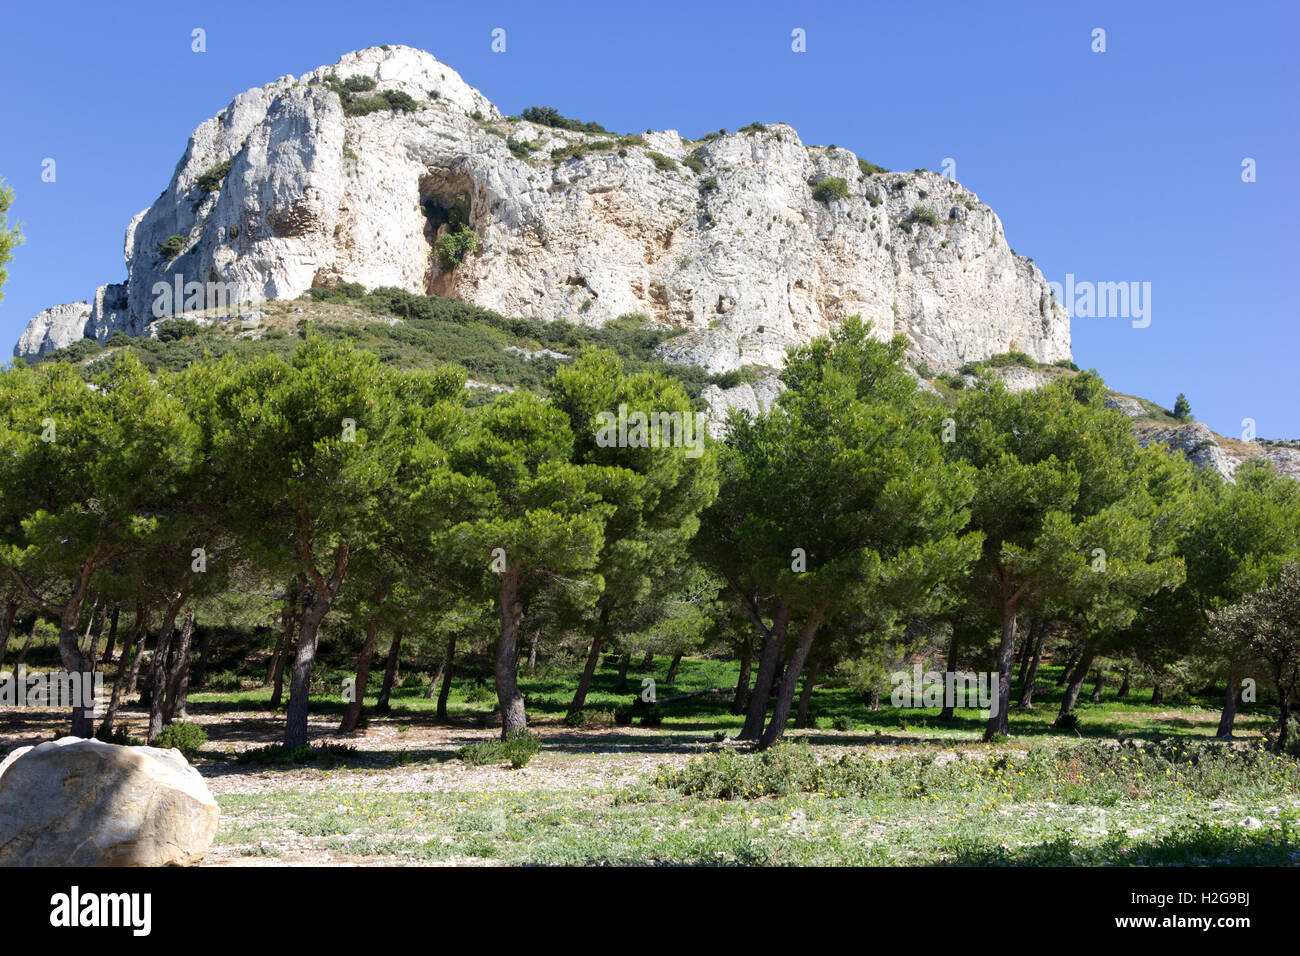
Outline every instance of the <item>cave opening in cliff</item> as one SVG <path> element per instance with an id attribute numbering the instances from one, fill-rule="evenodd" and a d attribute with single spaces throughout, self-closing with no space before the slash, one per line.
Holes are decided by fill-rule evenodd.
<path id="1" fill-rule="evenodd" d="M 452 283 L 452 270 L 447 268 L 436 252 L 437 241 L 444 233 L 457 231 L 473 224 L 473 183 L 467 174 L 442 171 L 431 171 L 420 179 L 418 192 L 425 244 L 425 290 L 427 294 L 450 295 Z"/>

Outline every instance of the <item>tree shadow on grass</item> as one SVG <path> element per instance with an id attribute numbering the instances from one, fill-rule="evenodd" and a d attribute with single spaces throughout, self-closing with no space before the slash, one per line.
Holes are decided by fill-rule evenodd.
<path id="1" fill-rule="evenodd" d="M 1071 838 L 1063 835 L 1037 844 L 1014 848 L 986 843 L 958 843 L 944 848 L 948 858 L 934 865 L 981 866 L 1271 866 L 1294 864 L 1300 859 L 1300 842 L 1294 832 L 1275 828 L 1252 831 L 1242 827 L 1202 824 L 1194 828 L 1153 838 L 1137 839 L 1119 833 L 1095 844 L 1079 845 Z"/>

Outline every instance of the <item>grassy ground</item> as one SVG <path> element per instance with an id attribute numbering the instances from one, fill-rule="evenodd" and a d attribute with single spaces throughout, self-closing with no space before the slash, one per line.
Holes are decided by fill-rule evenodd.
<path id="1" fill-rule="evenodd" d="M 399 691 L 389 715 L 371 717 L 365 730 L 343 739 L 334 733 L 343 703 L 332 695 L 313 699 L 312 742 L 337 745 L 332 754 L 306 765 L 268 766 L 238 760 L 239 753 L 277 741 L 282 725 L 263 688 L 191 695 L 191 718 L 203 724 L 210 740 L 195 762 L 222 806 L 222 823 L 208 861 L 214 865 L 380 863 L 461 864 L 933 864 L 1206 863 L 1293 864 L 1300 862 L 1300 780 L 1294 760 L 1260 753 L 1261 735 L 1272 723 L 1266 710 L 1249 710 L 1237 720 L 1243 755 L 1260 754 L 1247 770 L 1186 780 L 1176 768 L 1150 786 L 1128 774 L 1069 770 L 1054 756 L 1118 739 L 1194 741 L 1212 735 L 1218 716 L 1210 701 L 1186 701 L 1156 708 L 1139 700 L 1080 704 L 1080 731 L 1061 734 L 1050 727 L 1059 702 L 1055 668 L 1045 667 L 1036 711 L 1012 714 L 1012 739 L 992 746 L 977 742 L 983 723 L 977 711 L 958 711 L 954 722 L 941 725 L 931 712 L 869 709 L 860 694 L 836 686 L 816 690 L 812 708 L 818 726 L 792 732 L 815 762 L 877 760 L 888 771 L 845 789 L 719 800 L 671 783 L 737 751 L 731 741 L 742 720 L 729 712 L 730 694 L 706 695 L 663 707 L 660 727 L 616 726 L 600 713 L 627 703 L 646 675 L 633 667 L 627 692 L 614 693 L 614 670 L 601 669 L 586 707 L 596 724 L 573 729 L 562 722 L 574 679 L 568 674 L 539 674 L 521 682 L 542 750 L 523 768 L 470 765 L 454 757 L 460 746 L 493 737 L 493 700 L 472 679 L 455 683 L 449 723 L 440 723 L 418 687 Z M 62 714 L 12 711 L 0 717 L 0 752 L 58 734 Z M 735 678 L 734 664 L 686 660 L 674 685 L 658 684 L 658 697 L 729 685 Z M 143 732 L 144 711 L 128 708 L 125 726 L 136 736 Z"/>

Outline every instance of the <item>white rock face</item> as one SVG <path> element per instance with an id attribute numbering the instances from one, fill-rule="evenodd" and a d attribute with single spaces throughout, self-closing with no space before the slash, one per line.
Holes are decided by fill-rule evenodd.
<path id="1" fill-rule="evenodd" d="M 745 383 L 731 388 L 723 389 L 716 385 L 707 385 L 699 395 L 708 405 L 706 416 L 710 436 L 718 440 L 725 435 L 727 418 L 732 409 L 739 409 L 755 417 L 770 410 L 785 386 L 776 376 L 765 376 L 752 383 Z"/>
<path id="2" fill-rule="evenodd" d="M 176 750 L 112 745 L 95 740 L 68 737 L 15 751 L 0 764 L 0 866 L 112 866 L 186 864 L 201 860 L 216 832 L 219 810 L 200 774 Z"/>
<path id="3" fill-rule="evenodd" d="M 452 296 L 510 315 L 596 324 L 636 311 L 682 332 L 660 348 L 663 359 L 720 372 L 747 366 L 781 367 L 787 346 L 808 341 L 852 313 L 871 319 L 880 335 L 906 334 L 912 359 L 940 372 L 1011 349 L 1048 363 L 1070 358 L 1069 319 L 1031 262 L 1010 252 L 997 216 L 960 185 L 930 172 L 863 175 L 849 150 L 806 147 L 785 124 L 691 143 L 671 131 L 644 134 L 640 143 L 508 121 L 484 96 L 428 53 L 405 47 L 365 49 L 296 79 L 288 76 L 240 94 L 218 116 L 198 126 L 163 195 L 130 223 L 125 239 L 127 282 L 99 290 L 86 334 L 103 339 L 119 328 L 136 335 L 161 314 L 197 309 L 188 285 L 235 307 L 346 281 Z M 319 81 L 331 74 L 344 80 L 358 75 L 417 100 L 418 110 L 346 116 L 339 97 Z M 433 252 L 443 226 L 425 213 L 455 206 L 461 196 L 482 251 L 448 270 Z M 67 344 L 69 319 L 46 312 L 34 319 L 14 353 L 32 356 Z M 818 202 L 812 187 L 826 177 L 844 179 L 847 196 Z M 571 143 L 607 144 L 555 165 L 548 152 Z M 219 188 L 204 193 L 199 177 L 228 160 L 231 166 Z M 506 138 L 537 147 L 523 159 L 511 152 Z M 182 250 L 169 261 L 159 246 L 181 236 Z M 680 163 L 691 155 L 704 165 L 698 172 Z"/>
<path id="4" fill-rule="evenodd" d="M 85 302 L 75 302 L 52 307 L 32 318 L 14 349 L 14 357 L 37 358 L 49 352 L 64 348 L 85 336 L 86 325 L 91 313 L 91 306 Z"/>
<path id="5" fill-rule="evenodd" d="M 1136 399 L 1125 396 L 1111 396 L 1106 399 L 1106 407 L 1119 411 L 1127 417 L 1131 419 L 1139 418 L 1147 414 L 1147 411 L 1140 402 Z"/>
<path id="6" fill-rule="evenodd" d="M 1211 468 L 1230 482 L 1241 459 L 1231 457 L 1219 446 L 1212 431 L 1202 423 L 1197 422 L 1171 426 L 1150 425 L 1145 427 L 1135 426 L 1135 434 L 1143 447 L 1156 442 L 1166 445 L 1170 450 L 1183 453 L 1197 468 Z"/>

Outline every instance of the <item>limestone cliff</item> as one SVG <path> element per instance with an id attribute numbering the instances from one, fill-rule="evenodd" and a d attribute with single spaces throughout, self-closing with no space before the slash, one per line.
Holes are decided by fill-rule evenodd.
<path id="1" fill-rule="evenodd" d="M 808 341 L 851 313 L 871 319 L 882 334 L 905 333 L 911 344 L 910 360 L 938 372 L 1013 349 L 1048 363 L 1070 358 L 1069 320 L 1034 264 L 1009 250 L 999 218 L 961 185 L 931 172 L 878 173 L 845 148 L 806 147 L 791 127 L 777 123 L 690 141 L 669 130 L 628 137 L 557 129 L 506 116 L 433 55 L 403 46 L 351 52 L 333 65 L 246 91 L 195 130 L 171 180 L 153 205 L 132 219 L 125 236 L 126 281 L 100 288 L 90 302 L 57 307 L 33 319 L 14 354 L 34 357 L 88 335 L 103 341 L 117 329 L 138 336 L 158 315 L 191 309 L 189 283 L 234 304 L 296 297 L 311 287 L 350 282 L 452 296 L 510 315 L 600 324 L 623 313 L 640 312 L 682 331 L 660 348 L 663 359 L 720 372 L 746 366 L 780 367 L 787 345 Z M 457 264 L 437 255 L 434 243 L 462 218 L 477 233 L 480 249 Z M 346 109 L 343 85 L 362 89 L 371 88 L 408 108 Z"/>

